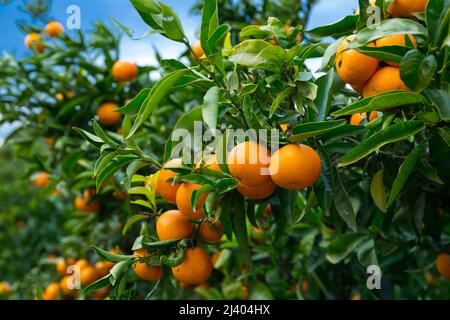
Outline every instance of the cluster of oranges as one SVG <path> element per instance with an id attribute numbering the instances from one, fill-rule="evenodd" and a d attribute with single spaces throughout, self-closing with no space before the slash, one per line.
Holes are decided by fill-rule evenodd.
<path id="1" fill-rule="evenodd" d="M 238 144 L 232 149 L 227 158 L 227 164 L 230 174 L 239 182 L 238 191 L 247 198 L 259 200 L 269 197 L 275 190 L 277 186 L 288 189 L 297 190 L 307 188 L 317 181 L 321 172 L 321 161 L 317 152 L 307 145 L 289 144 L 276 151 L 272 156 L 265 146 L 251 141 Z M 191 205 L 191 198 L 194 191 L 200 189 L 202 185 L 188 182 L 174 183 L 176 172 L 171 169 L 183 166 L 182 159 L 176 158 L 168 161 L 158 173 L 156 178 L 152 177 L 146 182 L 159 195 L 167 201 L 176 205 L 178 210 L 169 210 L 157 218 L 156 225 L 156 232 L 159 240 L 187 239 L 196 234 L 201 241 L 212 244 L 219 242 L 225 231 L 219 220 L 211 221 L 206 219 L 202 207 L 207 198 L 208 192 L 201 193 L 193 209 Z M 186 249 L 183 262 L 172 269 L 173 276 L 182 283 L 189 285 L 198 285 L 204 283 L 212 272 L 212 263 L 207 251 L 199 246 Z M 135 272 L 142 278 L 154 280 L 159 278 L 162 273 L 157 266 L 142 265 L 138 263 L 135 268 Z M 206 168 L 213 171 L 222 172 L 215 155 L 210 155 L 204 162 L 196 164 L 195 169 Z M 146 251 L 140 251 L 134 254 L 140 257 L 147 255 Z M 196 223 L 192 220 L 201 220 L 200 224 Z"/>
<path id="2" fill-rule="evenodd" d="M 86 287 L 108 274 L 114 265 L 114 262 L 98 261 L 93 265 L 85 259 L 76 260 L 72 258 L 58 258 L 56 264 L 56 269 L 63 278 L 58 282 L 50 283 L 45 289 L 42 294 L 43 300 L 56 300 L 60 297 L 66 299 L 73 299 L 77 296 L 78 292 L 73 278 L 75 275 L 76 270 L 79 270 L 79 282 L 82 287 Z M 105 299 L 108 295 L 111 288 L 108 286 L 94 291 L 90 295 L 95 299 L 100 300 Z M 74 266 L 71 274 L 67 274 L 69 266 Z"/>
<path id="3" fill-rule="evenodd" d="M 44 52 L 45 48 L 42 43 L 42 38 L 41 34 L 37 33 L 31 33 L 26 36 L 25 41 L 25 45 L 26 47 L 31 49 L 32 48 L 36 50 L 40 53 Z M 64 32 L 64 28 L 61 23 L 55 21 L 51 21 L 45 26 L 44 31 L 46 35 L 52 38 L 56 38 L 61 36 Z"/>
<path id="4" fill-rule="evenodd" d="M 369 98 L 378 94 L 396 90 L 410 91 L 401 78 L 399 64 L 391 61 L 379 61 L 377 58 L 365 55 L 359 52 L 355 49 L 348 48 L 351 42 L 356 39 L 356 35 L 351 35 L 344 39 L 338 48 L 335 61 L 338 74 L 343 81 L 349 84 L 365 98 Z M 424 11 L 428 0 L 395 0 L 387 10 L 390 15 L 394 17 L 412 17 L 412 13 Z M 385 37 L 377 40 L 368 46 L 375 47 L 400 46 L 404 47 L 409 46 L 417 47 L 417 43 L 412 35 L 398 34 Z M 368 116 L 364 113 L 352 115 L 351 122 L 352 125 L 358 125 Z M 374 110 L 369 116 L 369 121 L 375 120 L 379 114 Z"/>

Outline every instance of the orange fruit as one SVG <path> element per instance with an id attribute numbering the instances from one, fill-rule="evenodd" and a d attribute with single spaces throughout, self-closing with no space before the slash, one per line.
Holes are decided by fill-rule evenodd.
<path id="1" fill-rule="evenodd" d="M 41 35 L 37 33 L 31 33 L 27 35 L 25 39 L 25 46 L 28 48 L 35 48 L 38 52 L 42 53 L 45 49 L 43 45 L 41 43 Z"/>
<path id="2" fill-rule="evenodd" d="M 270 154 L 266 147 L 253 141 L 248 141 L 236 145 L 230 152 L 227 159 L 227 164 L 230 172 L 233 177 L 243 184 L 249 187 L 257 187 L 270 182 L 270 177 L 267 171 L 270 161 Z"/>
<path id="3" fill-rule="evenodd" d="M 289 24 L 285 24 L 285 26 L 284 26 L 288 36 L 289 38 L 292 32 L 293 26 L 292 28 Z M 296 36 L 296 41 L 299 42 L 301 41 L 301 35 L 299 32 Z"/>
<path id="4" fill-rule="evenodd" d="M 61 275 L 62 276 L 66 275 L 67 265 L 64 259 L 65 258 L 60 258 L 57 260 L 56 267 L 57 270 Z"/>
<path id="5" fill-rule="evenodd" d="M 181 288 L 185 290 L 191 291 L 192 290 L 196 287 L 196 285 L 188 284 L 183 282 L 179 282 Z"/>
<path id="6" fill-rule="evenodd" d="M 413 17 L 413 13 L 424 12 L 426 7 L 428 0 L 394 0 L 394 2 L 388 7 L 387 11 L 391 16 L 396 17 Z"/>
<path id="7" fill-rule="evenodd" d="M 167 180 L 174 178 L 177 174 L 167 168 L 175 167 L 182 167 L 182 160 L 178 158 L 168 161 L 163 167 L 160 171 L 157 181 L 156 189 L 156 193 L 160 195 L 167 201 L 172 203 L 176 203 L 176 195 L 180 184 L 173 184 L 172 182 Z"/>
<path id="8" fill-rule="evenodd" d="M 54 139 L 51 137 L 49 137 L 45 139 L 45 143 L 50 146 L 52 146 L 54 143 Z"/>
<path id="9" fill-rule="evenodd" d="M 201 41 L 199 40 L 192 45 L 192 49 L 195 54 L 191 54 L 191 56 L 193 60 L 197 60 L 197 56 L 199 58 L 202 58 L 205 54 L 203 50 L 201 45 Z"/>
<path id="10" fill-rule="evenodd" d="M 285 132 L 288 131 L 288 124 L 280 124 L 280 127 L 284 133 Z"/>
<path id="11" fill-rule="evenodd" d="M 41 171 L 36 176 L 34 180 L 35 184 L 36 185 L 40 188 L 45 188 L 50 182 L 49 176 L 47 172 Z"/>
<path id="12" fill-rule="evenodd" d="M 128 193 L 125 191 L 123 190 L 119 190 L 121 191 L 114 191 L 113 194 L 114 198 L 120 201 L 125 201 L 127 199 Z"/>
<path id="13" fill-rule="evenodd" d="M 110 270 L 114 267 L 115 263 L 114 262 L 106 261 L 98 261 L 97 263 L 96 261 L 95 268 L 96 268 L 100 278 L 101 278 L 109 274 Z"/>
<path id="14" fill-rule="evenodd" d="M 112 68 L 112 74 L 115 81 L 120 82 L 127 82 L 133 80 L 138 74 L 138 68 L 136 64 L 121 60 L 115 62 Z"/>
<path id="15" fill-rule="evenodd" d="M 142 279 L 150 281 L 155 281 L 159 280 L 162 276 L 163 275 L 163 271 L 161 267 L 159 266 L 150 266 L 145 262 L 137 262 L 135 266 L 133 268 L 136 275 Z M 141 250 L 136 250 L 134 254 L 135 256 L 140 258 L 144 257 L 148 255 L 147 251 L 144 249 L 139 249 Z"/>
<path id="16" fill-rule="evenodd" d="M 356 126 L 360 125 L 365 118 L 366 120 L 367 114 L 365 113 L 357 113 L 352 115 L 350 120 L 350 124 Z"/>
<path id="17" fill-rule="evenodd" d="M 99 212 L 101 209 L 101 205 L 99 201 L 97 200 L 92 200 L 92 199 L 96 194 L 95 190 L 85 189 L 81 198 L 77 197 L 74 202 L 75 207 L 79 210 L 85 212 Z"/>
<path id="18" fill-rule="evenodd" d="M 82 270 L 87 267 L 91 265 L 90 264 L 86 259 L 81 259 L 79 260 L 75 263 L 75 267 L 76 266 L 80 268 L 80 270 Z"/>
<path id="19" fill-rule="evenodd" d="M 353 300 L 357 301 L 361 300 L 361 295 L 358 293 L 356 293 L 352 295 L 350 299 Z"/>
<path id="20" fill-rule="evenodd" d="M 372 111 L 369 115 L 369 121 L 372 121 L 378 118 L 378 112 L 376 111 Z"/>
<path id="21" fill-rule="evenodd" d="M 188 218 L 184 215 L 178 210 L 169 210 L 161 215 L 156 222 L 156 230 L 159 240 L 163 241 L 164 240 L 182 239 L 191 237 L 193 230 L 193 225 L 189 222 Z"/>
<path id="22" fill-rule="evenodd" d="M 224 233 L 224 230 L 222 225 L 219 220 L 211 224 L 209 221 L 205 221 L 200 225 L 198 234 L 200 238 L 201 239 L 209 243 L 218 243 Z"/>
<path id="23" fill-rule="evenodd" d="M 351 125 L 355 125 L 356 126 L 361 124 L 363 120 L 367 118 L 367 114 L 365 113 L 356 113 L 351 116 L 350 123 Z M 374 119 L 378 118 L 378 114 L 377 111 L 372 111 L 369 116 L 369 121 L 376 120 Z"/>
<path id="24" fill-rule="evenodd" d="M 66 261 L 68 266 L 73 265 L 75 265 L 77 261 L 75 260 L 77 259 L 71 258 L 67 258 Z"/>
<path id="25" fill-rule="evenodd" d="M 353 35 L 346 38 L 339 46 L 336 55 L 336 69 L 341 79 L 345 82 L 355 86 L 359 86 L 365 83 L 377 71 L 379 60 L 375 58 L 367 56 L 353 49 L 347 49 L 349 45 L 357 36 Z"/>
<path id="26" fill-rule="evenodd" d="M 400 77 L 400 70 L 398 67 L 386 66 L 377 71 L 368 82 L 364 85 L 363 92 L 363 97 L 366 98 L 382 93 L 396 90 L 411 91 L 403 82 Z"/>
<path id="27" fill-rule="evenodd" d="M 308 292 L 309 288 L 310 285 L 308 280 L 307 279 L 303 279 L 302 283 L 301 284 L 301 291 L 304 296 L 307 292 Z"/>
<path id="28" fill-rule="evenodd" d="M 61 289 L 63 294 L 67 296 L 71 296 L 75 295 L 76 291 L 76 289 L 75 288 L 71 289 L 69 287 L 69 281 L 72 282 L 72 281 L 70 277 L 72 276 L 66 276 L 62 278 L 60 282 L 60 287 Z"/>
<path id="29" fill-rule="evenodd" d="M 406 42 L 405 37 L 409 37 L 410 40 L 414 46 L 415 47 L 417 47 L 417 43 L 413 36 L 412 35 L 398 34 L 397 35 L 393 35 L 389 36 L 379 39 L 375 42 L 377 47 L 392 46 L 401 46 L 405 47 L 406 46 Z M 392 62 L 386 61 L 389 65 L 394 66 L 399 66 L 399 63 Z"/>
<path id="30" fill-rule="evenodd" d="M 59 37 L 64 32 L 64 28 L 62 24 L 56 21 L 51 21 L 46 25 L 44 30 L 46 34 L 50 37 Z"/>
<path id="31" fill-rule="evenodd" d="M 99 275 L 99 274 L 96 268 L 90 265 L 88 265 L 83 268 L 79 268 L 81 269 L 80 276 L 80 281 L 82 286 L 87 286 L 96 281 L 100 278 Z"/>
<path id="32" fill-rule="evenodd" d="M 112 126 L 118 124 L 121 120 L 121 115 L 119 112 L 115 112 L 119 107 L 117 104 L 113 103 L 104 103 L 98 108 L 96 113 L 99 119 L 100 123 L 101 123 L 107 126 Z"/>
<path id="33" fill-rule="evenodd" d="M 59 283 L 54 282 L 54 283 L 49 284 L 45 289 L 42 295 L 44 300 L 57 300 L 61 290 Z"/>
<path id="34" fill-rule="evenodd" d="M 215 154 L 211 154 L 206 157 L 203 162 L 198 163 L 195 168 L 196 169 L 203 168 L 219 172 L 222 172 L 218 163 L 217 158 Z"/>
<path id="35" fill-rule="evenodd" d="M 284 188 L 294 190 L 298 190 L 306 188 L 314 184 L 320 177 L 322 166 L 320 157 L 315 150 L 308 146 L 301 144 L 288 144 L 275 152 L 271 159 L 269 168 L 272 180 L 277 185 Z"/>
<path id="36" fill-rule="evenodd" d="M 440 274 L 448 279 L 450 279 L 450 254 L 441 253 L 437 255 L 436 262 L 436 267 Z"/>
<path id="37" fill-rule="evenodd" d="M 213 268 L 210 258 L 206 250 L 200 247 L 195 247 L 193 248 L 189 248 L 185 250 L 183 262 L 179 265 L 172 268 L 172 272 L 174 277 L 179 281 L 187 284 L 196 285 L 201 284 L 207 281 L 209 277 L 212 272 Z"/>
<path id="38" fill-rule="evenodd" d="M 194 190 L 198 190 L 202 187 L 201 185 L 189 183 L 186 182 L 181 184 L 176 194 L 176 203 L 178 208 L 187 218 L 192 219 L 200 219 L 204 216 L 202 207 L 205 201 L 208 194 L 207 192 L 201 194 L 198 199 L 195 210 L 191 206 L 191 197 Z"/>
<path id="39" fill-rule="evenodd" d="M 97 300 L 103 300 L 108 297 L 109 293 L 111 289 L 110 285 L 96 290 L 91 293 L 92 297 Z"/>
<path id="40" fill-rule="evenodd" d="M 13 293 L 11 292 L 13 291 L 10 283 L 6 281 L 2 281 L 1 283 L 0 281 L 0 295 L 5 295 Z"/>
<path id="41" fill-rule="evenodd" d="M 269 181 L 262 185 L 257 187 L 251 187 L 247 186 L 242 183 L 237 187 L 237 190 L 244 196 L 250 199 L 255 200 L 261 200 L 267 198 L 272 195 L 276 188 L 276 185 L 271 181 Z"/>

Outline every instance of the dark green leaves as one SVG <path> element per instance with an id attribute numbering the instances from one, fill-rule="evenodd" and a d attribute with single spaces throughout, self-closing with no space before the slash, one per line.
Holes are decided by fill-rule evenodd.
<path id="1" fill-rule="evenodd" d="M 448 29 L 450 10 L 450 0 L 429 0 L 426 10 L 426 18 L 430 40 L 439 45 L 444 39 L 448 34 Z"/>
<path id="2" fill-rule="evenodd" d="M 334 23 L 328 25 L 322 26 L 306 31 L 311 37 L 321 38 L 330 36 L 336 38 L 345 35 L 351 34 L 355 30 L 358 19 L 358 15 L 350 15 Z"/>
<path id="3" fill-rule="evenodd" d="M 433 55 L 426 56 L 418 50 L 410 50 L 406 55 L 402 61 L 400 65 L 401 78 L 407 86 L 415 91 L 421 91 L 428 87 L 434 77 L 438 67 L 436 59 Z"/>
<path id="4" fill-rule="evenodd" d="M 381 111 L 399 107 L 422 103 L 426 103 L 427 102 L 426 98 L 419 94 L 418 93 L 401 91 L 393 91 L 384 93 L 371 97 L 358 101 L 342 109 L 334 112 L 331 115 L 335 117 L 353 115 L 351 114 L 360 113 L 374 111 Z"/>
<path id="5" fill-rule="evenodd" d="M 335 264 L 340 262 L 346 257 L 359 245 L 364 241 L 368 239 L 368 236 L 362 233 L 347 233 L 333 240 L 329 245 L 327 249 L 326 256 L 327 260 L 331 263 Z"/>
<path id="6" fill-rule="evenodd" d="M 421 131 L 425 128 L 423 121 L 412 120 L 398 123 L 384 129 L 371 136 L 364 140 L 357 146 L 338 160 L 338 167 L 342 167 L 354 163 L 387 144 L 407 139 Z"/>
<path id="7" fill-rule="evenodd" d="M 332 121 L 312 122 L 310 123 L 300 124 L 294 127 L 292 131 L 293 134 L 287 139 L 291 142 L 298 142 L 307 139 L 311 137 L 315 137 L 329 132 L 341 126 L 345 125 L 346 121 L 344 120 L 336 120 Z"/>
<path id="8" fill-rule="evenodd" d="M 368 44 L 376 40 L 387 36 L 401 34 L 412 34 L 427 37 L 428 33 L 427 29 L 419 23 L 412 20 L 406 19 L 393 18 L 388 20 L 382 21 L 376 28 L 372 27 L 363 29 L 357 34 L 357 38 L 352 42 L 350 43 L 349 48 L 355 48 L 363 46 Z"/>
<path id="9" fill-rule="evenodd" d="M 419 159 L 422 152 L 426 144 L 422 143 L 413 149 L 400 167 L 398 174 L 394 181 L 389 198 L 387 205 L 389 208 L 396 200 L 411 173 L 414 171 L 416 164 Z"/>
<path id="10" fill-rule="evenodd" d="M 365 55 L 377 58 L 383 61 L 393 62 L 400 63 L 402 59 L 411 48 L 404 46 L 389 46 L 377 47 L 363 46 L 365 47 L 358 48 L 357 51 Z"/>

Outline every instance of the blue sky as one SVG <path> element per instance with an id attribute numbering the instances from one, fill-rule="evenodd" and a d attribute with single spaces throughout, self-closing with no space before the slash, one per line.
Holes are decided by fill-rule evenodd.
<path id="1" fill-rule="evenodd" d="M 115 28 L 109 19 L 110 15 L 134 30 L 139 35 L 148 30 L 128 0 L 53 0 L 53 4 L 50 17 L 63 22 L 67 19 L 66 9 L 69 5 L 76 4 L 81 8 L 81 29 L 89 29 L 95 21 L 99 20 Z M 176 44 L 158 35 L 154 35 L 137 41 L 133 41 L 124 36 L 121 45 L 121 58 L 135 61 L 140 64 L 149 64 L 155 61 L 152 46 L 156 46 L 164 58 L 176 58 L 184 48 L 181 44 Z M 24 35 L 16 26 L 17 21 L 28 17 L 16 8 L 22 0 L 13 0 L 10 4 L 0 7 L 0 30 L 3 30 L 0 43 L 0 52 L 7 51 L 11 53 L 21 55 L 26 53 L 23 44 Z M 352 12 L 357 6 L 357 0 L 321 0 L 314 10 L 308 28 L 332 22 Z M 162 1 L 172 7 L 179 16 L 189 39 L 195 40 L 197 35 L 201 17 L 192 15 L 188 13 L 195 0 L 164 0 Z"/>

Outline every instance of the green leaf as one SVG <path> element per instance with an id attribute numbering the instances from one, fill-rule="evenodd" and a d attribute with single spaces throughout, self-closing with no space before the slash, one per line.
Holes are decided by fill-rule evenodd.
<path id="1" fill-rule="evenodd" d="M 118 109 L 117 111 L 123 114 L 128 116 L 133 117 L 137 115 L 141 107 L 144 102 L 148 97 L 151 91 L 150 89 L 146 88 L 140 91 L 128 104 Z"/>
<path id="2" fill-rule="evenodd" d="M 446 31 L 444 21 L 446 16 L 448 16 L 450 7 L 450 0 L 429 0 L 426 10 L 426 21 L 428 29 L 430 39 L 435 43 L 433 44 L 439 45 L 443 38 L 448 35 L 448 27 Z M 442 30 L 441 27 L 444 27 Z"/>
<path id="3" fill-rule="evenodd" d="M 107 286 L 110 285 L 110 280 L 111 274 L 109 274 L 105 276 L 96 281 L 85 288 L 84 287 L 83 292 L 84 294 L 88 294 L 91 292 L 96 290 Z"/>
<path id="4" fill-rule="evenodd" d="M 107 135 L 107 134 L 100 126 L 96 121 L 93 121 L 93 127 L 95 132 L 97 136 L 101 139 L 107 144 L 113 148 L 116 148 L 120 145 Z"/>
<path id="5" fill-rule="evenodd" d="M 182 76 L 186 74 L 190 70 L 178 70 L 171 73 L 167 75 L 158 81 L 152 88 L 145 105 L 141 107 L 130 131 L 126 139 L 130 139 L 143 123 L 153 112 L 157 107 L 161 101 L 167 94 L 171 90 L 173 86 Z"/>
<path id="6" fill-rule="evenodd" d="M 130 1 L 146 24 L 147 24 L 151 27 L 161 33 L 163 33 L 163 29 L 161 19 L 161 9 L 156 1 L 152 0 L 130 0 Z"/>
<path id="7" fill-rule="evenodd" d="M 407 52 L 411 50 L 409 47 L 403 46 L 389 46 L 377 47 L 365 46 L 355 49 L 359 52 L 365 55 L 377 58 L 380 60 L 389 62 L 400 63 Z"/>
<path id="8" fill-rule="evenodd" d="M 379 265 L 375 248 L 375 244 L 373 239 L 368 238 L 366 242 L 361 244 L 359 248 L 357 253 L 358 261 L 365 267 L 367 267 L 371 265 Z"/>
<path id="9" fill-rule="evenodd" d="M 352 34 L 356 27 L 358 20 L 358 15 L 349 15 L 338 21 L 328 25 L 322 26 L 306 31 L 311 37 L 319 38 L 328 37 L 332 37 L 336 38 L 341 36 L 346 35 Z"/>
<path id="10" fill-rule="evenodd" d="M 407 157 L 400 167 L 397 175 L 392 186 L 387 207 L 390 207 L 397 199 L 408 178 L 414 170 L 416 166 L 416 164 L 420 157 L 425 147 L 425 143 L 421 143 L 412 150 Z"/>
<path id="11" fill-rule="evenodd" d="M 246 223 L 245 206 L 243 197 L 235 193 L 232 198 L 231 211 L 232 225 L 235 236 L 239 246 L 240 252 L 249 270 L 252 270 L 253 265 L 250 247 L 248 237 Z"/>
<path id="12" fill-rule="evenodd" d="M 229 56 L 229 60 L 235 63 L 249 67 L 252 67 L 266 62 L 268 61 L 259 55 L 266 48 L 272 46 L 271 44 L 265 41 L 255 39 L 257 40 L 246 40 L 234 47 L 232 49 Z"/>
<path id="13" fill-rule="evenodd" d="M 110 281 L 113 286 L 117 283 L 118 279 L 119 281 L 123 275 L 127 270 L 129 266 L 133 261 L 133 259 L 129 259 L 131 260 L 121 261 L 115 264 L 113 268 L 110 271 Z"/>
<path id="14" fill-rule="evenodd" d="M 338 167 L 342 167 L 354 163 L 387 144 L 404 140 L 414 135 L 423 130 L 426 127 L 422 121 L 412 120 L 398 123 L 388 127 L 380 131 L 364 140 L 348 153 L 338 160 Z"/>
<path id="15" fill-rule="evenodd" d="M 400 70 L 401 78 L 406 85 L 411 89 L 417 91 L 421 91 L 427 88 L 433 79 L 438 67 L 436 59 L 433 55 L 426 56 L 422 54 L 419 50 L 410 50 L 405 56 L 400 65 Z"/>
<path id="16" fill-rule="evenodd" d="M 274 297 L 271 291 L 267 285 L 262 282 L 256 282 L 251 284 L 250 289 L 250 299 L 253 300 L 272 300 L 275 298 Z"/>
<path id="17" fill-rule="evenodd" d="M 318 136 L 322 135 L 342 126 L 346 124 L 346 120 L 342 119 L 342 120 L 325 121 L 319 122 L 314 122 L 296 125 L 292 130 L 292 135 L 287 138 L 291 142 L 298 142 L 309 138 Z"/>
<path id="18" fill-rule="evenodd" d="M 213 54 L 218 50 L 214 47 L 210 48 L 209 41 L 208 41 L 213 33 L 219 25 L 218 11 L 217 0 L 209 0 L 203 2 L 203 6 L 201 24 L 200 35 L 200 39 L 202 48 L 207 56 Z"/>
<path id="19" fill-rule="evenodd" d="M 295 89 L 291 87 L 287 87 L 287 88 L 280 92 L 276 97 L 272 103 L 271 108 L 270 106 L 269 118 L 271 118 L 282 102 L 289 96 L 293 94 Z"/>
<path id="20" fill-rule="evenodd" d="M 173 239 L 173 240 L 153 241 L 144 241 L 140 242 L 146 247 L 152 249 L 166 249 L 175 247 L 180 241 L 182 239 Z"/>
<path id="21" fill-rule="evenodd" d="M 180 21 L 178 17 L 175 13 L 172 8 L 162 3 L 159 3 L 161 9 L 162 17 L 162 24 L 164 31 L 164 35 L 168 38 L 175 41 L 179 42 L 183 42 L 186 36 L 185 36 L 183 28 Z"/>
<path id="22" fill-rule="evenodd" d="M 384 184 L 383 179 L 384 171 L 385 170 L 381 169 L 373 176 L 370 186 L 370 190 L 372 198 L 373 199 L 375 204 L 381 211 L 386 212 L 387 210 L 387 202 Z"/>
<path id="23" fill-rule="evenodd" d="M 410 19 L 392 18 L 381 22 L 375 27 L 371 26 L 366 28 L 362 30 L 357 34 L 357 38 L 349 44 L 349 48 L 356 48 L 364 46 L 378 39 L 393 35 L 402 34 L 411 34 L 426 37 L 428 36 L 428 32 L 426 28 L 419 23 Z"/>
<path id="24" fill-rule="evenodd" d="M 440 114 L 440 118 L 445 121 L 450 121 L 450 97 L 448 92 L 444 90 L 440 89 L 428 89 L 424 91 L 426 95 L 439 113 Z"/>
<path id="25" fill-rule="evenodd" d="M 73 129 L 77 132 L 86 140 L 91 144 L 96 147 L 98 147 L 103 144 L 103 140 L 96 136 L 82 129 L 74 127 Z"/>
<path id="26" fill-rule="evenodd" d="M 114 262 L 127 261 L 134 258 L 134 256 L 132 255 L 126 255 L 116 254 L 109 251 L 107 251 L 95 246 L 93 246 L 93 248 L 98 256 L 107 261 Z"/>
<path id="27" fill-rule="evenodd" d="M 344 259 L 360 244 L 364 241 L 368 239 L 368 236 L 362 233 L 347 233 L 335 239 L 331 242 L 327 248 L 326 253 L 326 258 L 330 263 L 334 264 L 338 263 Z"/>
<path id="28" fill-rule="evenodd" d="M 336 79 L 336 72 L 334 68 L 331 68 L 327 73 L 316 80 L 316 83 L 318 87 L 316 99 L 315 98 L 314 103 L 318 109 L 318 113 L 311 113 L 314 120 L 317 121 L 324 121 L 328 115 L 331 102 L 335 91 L 334 88 L 334 83 Z"/>
<path id="29" fill-rule="evenodd" d="M 202 114 L 203 120 L 210 129 L 214 130 L 217 126 L 217 121 L 219 105 L 218 101 L 219 97 L 219 87 L 211 87 L 208 91 L 204 97 L 204 100 L 202 108 Z"/>
<path id="30" fill-rule="evenodd" d="M 334 112 L 331 115 L 335 117 L 352 115 L 356 113 L 361 113 L 365 112 L 378 111 L 388 110 L 393 108 L 397 108 L 401 106 L 406 106 L 423 103 L 427 103 L 427 99 L 419 93 L 412 92 L 398 91 L 393 91 L 389 92 L 383 93 L 371 97 L 360 100 L 344 108 Z"/>
<path id="31" fill-rule="evenodd" d="M 122 231 L 122 236 L 126 236 L 125 235 L 129 229 L 130 229 L 133 224 L 141 220 L 147 219 L 148 216 L 144 214 L 135 214 L 128 220 Z"/>
<path id="32" fill-rule="evenodd" d="M 99 191 L 104 181 L 110 177 L 115 173 L 121 168 L 127 164 L 140 157 L 131 154 L 129 155 L 122 155 L 117 157 L 117 158 L 107 165 L 105 167 L 102 171 L 100 171 L 97 177 L 96 182 L 97 191 Z"/>
<path id="33" fill-rule="evenodd" d="M 156 33 L 160 32 L 156 30 L 150 30 L 146 32 L 140 36 L 135 36 L 135 32 L 131 29 L 126 26 L 117 20 L 115 19 L 110 15 L 110 19 L 127 35 L 130 39 L 135 40 L 139 40 L 145 38 L 145 37 L 155 33 Z"/>
<path id="34" fill-rule="evenodd" d="M 356 215 L 354 211 L 353 206 L 350 200 L 348 195 L 347 190 L 344 186 L 338 172 L 335 172 L 334 187 L 334 205 L 339 215 L 349 228 L 356 232 L 357 228 L 356 219 Z"/>

